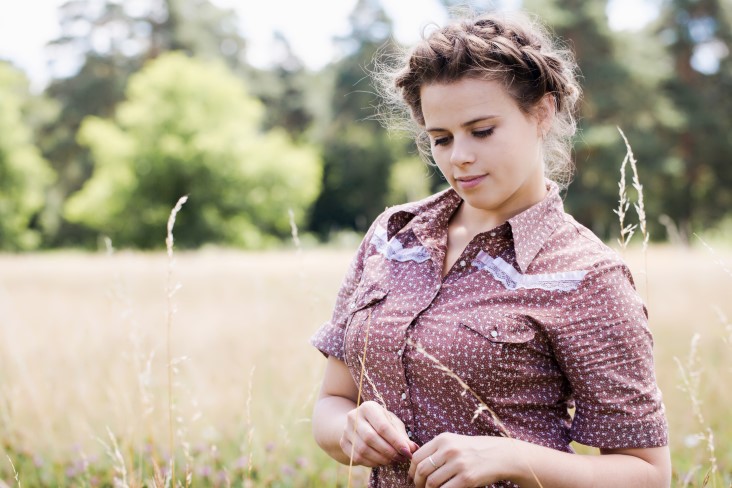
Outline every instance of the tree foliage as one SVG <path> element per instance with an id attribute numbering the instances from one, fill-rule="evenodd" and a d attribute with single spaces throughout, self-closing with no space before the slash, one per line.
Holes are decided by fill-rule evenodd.
<path id="1" fill-rule="evenodd" d="M 583 95 L 580 106 L 578 135 L 574 148 L 576 171 L 575 181 L 567 195 L 567 207 L 576 218 L 606 239 L 617 234 L 617 221 L 610 209 L 617 207 L 619 170 L 626 149 L 616 127 L 621 127 L 628 136 L 641 165 L 641 176 L 644 181 L 647 196 L 664 190 L 643 176 L 660 173 L 668 164 L 669 155 L 663 151 L 661 142 L 663 134 L 679 123 L 680 115 L 661 91 L 660 84 L 671 72 L 670 66 L 665 62 L 662 47 L 655 39 L 640 32 L 626 32 L 619 36 L 609 29 L 606 11 L 606 0 L 552 0 L 548 1 L 528 0 L 526 7 L 540 16 L 575 54 L 580 70 Z M 649 215 L 657 215 L 657 206 L 650 202 Z"/>
<path id="2" fill-rule="evenodd" d="M 178 50 L 207 60 L 222 59 L 233 69 L 243 69 L 244 42 L 237 29 L 237 18 L 232 11 L 220 9 L 206 0 L 156 0 L 145 2 L 121 2 L 113 0 L 68 0 L 59 7 L 61 35 L 50 43 L 48 48 L 54 59 L 65 59 L 67 64 L 77 64 L 79 69 L 69 76 L 69 66 L 55 66 L 58 76 L 46 90 L 61 106 L 58 116 L 40 131 L 39 145 L 47 159 L 52 162 L 59 175 L 54 191 L 60 201 L 81 187 L 91 174 L 92 162 L 87 149 L 79 145 L 75 136 L 86 116 L 110 117 L 122 99 L 129 76 L 139 70 L 145 62 L 169 51 Z M 53 244 L 79 243 L 91 237 L 82 229 L 61 221 L 61 206 L 50 201 L 48 233 Z"/>
<path id="3" fill-rule="evenodd" d="M 393 200 L 390 196 L 390 180 L 394 163 L 416 152 L 411 141 L 388 134 L 375 117 L 378 100 L 368 74 L 377 53 L 385 54 L 385 45 L 392 35 L 392 24 L 378 0 L 358 0 L 350 16 L 351 34 L 337 40 L 345 56 L 331 66 L 329 74 L 333 77 L 328 110 L 325 114 L 328 120 L 321 139 L 324 161 L 323 190 L 313 208 L 310 223 L 311 228 L 324 237 L 333 229 L 357 229 L 362 231 Z M 417 190 L 422 182 L 417 182 Z"/>
<path id="4" fill-rule="evenodd" d="M 8 64 L 0 62 L 0 249 L 9 250 L 24 250 L 36 248 L 40 243 L 40 234 L 34 221 L 43 207 L 46 189 L 53 179 L 53 172 L 34 144 L 31 128 L 25 120 L 24 109 L 30 98 L 27 79 Z"/>
<path id="5" fill-rule="evenodd" d="M 248 67 L 244 58 L 246 42 L 238 30 L 236 15 L 207 0 L 66 0 L 60 8 L 61 35 L 48 46 L 52 60 L 77 60 L 71 71 L 58 64 L 44 97 L 28 97 L 26 82 L 2 66 L 0 149 L 0 237 L 4 248 L 25 249 L 38 246 L 92 245 L 101 231 L 119 243 L 145 247 L 159 245 L 163 222 L 171 205 L 182 193 L 191 193 L 191 202 L 181 217 L 180 242 L 192 246 L 211 241 L 255 247 L 289 234 L 288 207 L 292 206 L 300 223 L 323 238 L 336 229 L 363 230 L 386 205 L 417 199 L 446 185 L 439 172 L 419 161 L 412 141 L 387 132 L 375 118 L 377 97 L 369 76 L 375 54 L 392 50 L 392 23 L 378 0 L 356 0 L 350 19 L 350 33 L 334 41 L 341 52 L 335 61 L 317 72 L 309 71 L 295 55 L 284 35 L 275 32 L 269 68 Z M 547 24 L 577 54 L 584 91 L 574 154 L 578 172 L 565 201 L 569 211 L 604 238 L 617 236 L 618 226 L 611 209 L 617 207 L 619 168 L 626 150 L 615 126 L 623 128 L 638 158 L 652 238 L 664 237 L 658 218 L 677 223 L 683 237 L 725 221 L 732 207 L 732 149 L 728 135 L 732 130 L 732 3 L 721 0 L 659 0 L 660 18 L 643 31 L 613 31 L 607 23 L 608 0 L 523 0 L 522 6 Z M 475 13 L 516 2 L 467 1 Z M 439 0 L 455 16 L 466 2 Z M 46 158 L 57 174 L 56 182 L 43 194 L 53 176 L 42 159 Z"/>
<path id="6" fill-rule="evenodd" d="M 678 222 L 683 234 L 688 236 L 694 231 L 710 226 L 724 218 L 732 208 L 732 168 L 730 164 L 732 121 L 729 116 L 732 111 L 732 5 L 728 2 L 717 0 L 666 0 L 663 5 L 661 16 L 655 28 L 659 38 L 664 41 L 674 68 L 674 75 L 667 78 L 663 84 L 664 90 L 684 115 L 683 123 L 674 131 L 668 134 L 665 141 L 674 159 L 673 174 L 663 175 L 668 197 L 664 200 L 669 212 Z"/>
<path id="7" fill-rule="evenodd" d="M 81 190 L 70 198 L 66 207 L 67 218 L 110 236 L 119 244 L 152 247 L 161 245 L 166 219 L 171 207 L 180 196 L 189 193 L 190 199 L 177 230 L 177 242 L 187 247 L 215 242 L 254 247 L 264 245 L 269 238 L 286 236 L 290 229 L 288 210 L 292 209 L 298 222 L 302 221 L 307 208 L 318 194 L 321 169 L 317 151 L 311 147 L 294 145 L 284 132 L 276 130 L 263 133 L 258 129 L 265 108 L 247 93 L 242 82 L 220 63 L 191 59 L 181 53 L 171 53 L 151 62 L 130 80 L 126 99 L 111 119 L 86 118 L 79 132 L 79 143 L 91 150 L 94 163 L 94 174 Z"/>

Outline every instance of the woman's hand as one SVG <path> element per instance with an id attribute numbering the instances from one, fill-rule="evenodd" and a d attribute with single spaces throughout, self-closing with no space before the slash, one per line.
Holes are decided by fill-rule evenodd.
<path id="1" fill-rule="evenodd" d="M 391 464 L 395 462 L 408 462 L 412 457 L 412 453 L 418 449 L 417 445 L 408 438 L 405 427 L 400 419 L 377 403 L 372 401 L 367 401 L 350 411 L 346 416 L 347 420 L 339 445 L 347 457 L 353 457 L 353 463 L 369 467 L 374 467 Z"/>
<path id="2" fill-rule="evenodd" d="M 442 433 L 417 450 L 413 455 L 409 472 L 414 481 L 417 488 L 429 487 L 458 488 L 469 488 L 487 485 L 506 478 L 501 474 L 505 467 L 502 458 L 507 449 L 506 439 L 501 437 L 475 436 L 466 436 L 449 433 Z"/>
<path id="3" fill-rule="evenodd" d="M 471 488 L 488 485 L 503 480 L 509 480 L 523 487 L 610 487 L 625 486 L 657 488 L 670 486 L 671 478 L 669 447 L 601 449 L 601 455 L 581 455 L 565 452 L 519 440 L 503 437 L 477 436 L 465 436 L 449 433 L 443 433 L 421 447 L 413 455 L 409 473 L 414 480 L 416 487 Z"/>

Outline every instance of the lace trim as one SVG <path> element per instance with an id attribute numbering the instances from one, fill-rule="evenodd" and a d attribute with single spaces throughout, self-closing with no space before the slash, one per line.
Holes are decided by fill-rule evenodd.
<path id="1" fill-rule="evenodd" d="M 542 289 L 548 291 L 571 291 L 576 290 L 588 271 L 577 271 L 543 274 L 529 275 L 520 273 L 514 268 L 500 257 L 493 258 L 488 254 L 481 250 L 476 258 L 471 264 L 480 269 L 490 272 L 495 279 L 499 281 L 508 289 L 513 290 L 521 288 L 526 289 Z"/>
<path id="2" fill-rule="evenodd" d="M 375 230 L 370 243 L 375 247 L 378 252 L 388 259 L 400 262 L 410 261 L 414 261 L 418 263 L 422 263 L 430 258 L 430 254 L 423 246 L 419 246 L 408 248 L 403 248 L 403 245 L 394 237 L 387 241 L 387 230 L 379 225 Z"/>

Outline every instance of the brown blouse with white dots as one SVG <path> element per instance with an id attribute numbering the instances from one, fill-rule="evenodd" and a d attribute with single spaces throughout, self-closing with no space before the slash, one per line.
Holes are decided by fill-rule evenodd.
<path id="1" fill-rule="evenodd" d="M 415 346 L 419 346 L 456 374 L 495 412 L 511 437 L 571 453 L 570 441 L 601 448 L 647 448 L 667 445 L 667 426 L 660 392 L 656 384 L 646 310 L 635 289 L 630 272 L 619 256 L 564 211 L 556 184 L 547 181 L 550 191 L 544 200 L 492 230 L 475 236 L 444 279 L 441 274 L 446 252 L 448 222 L 462 200 L 451 188 L 421 201 L 389 208 L 371 226 L 355 257 L 338 294 L 332 319 L 320 328 L 310 341 L 323 353 L 345 361 L 358 385 L 365 351 L 365 372 L 361 398 L 380 402 L 403 421 L 412 440 L 422 445 L 444 431 L 466 435 L 502 435 L 501 429 L 486 410 L 473 419 L 481 404 Z M 370 481 L 372 487 L 412 486 L 407 479 L 408 464 L 397 464 L 373 469 Z M 506 482 L 493 486 L 515 486 Z"/>

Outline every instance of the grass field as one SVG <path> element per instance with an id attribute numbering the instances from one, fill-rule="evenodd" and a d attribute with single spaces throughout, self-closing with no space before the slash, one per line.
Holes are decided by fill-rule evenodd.
<path id="1" fill-rule="evenodd" d="M 168 262 L 166 254 L 121 253 L 112 254 L 56 253 L 0 256 L 0 451 L 0 479 L 9 486 L 161 486 L 170 454 L 167 360 Z M 328 316 L 352 251 L 314 250 L 253 253 L 213 250 L 176 254 L 172 280 L 182 286 L 171 299 L 176 309 L 172 322 L 174 452 L 178 481 L 185 486 L 189 475 L 193 486 L 346 486 L 347 469 L 329 460 L 311 441 L 309 415 L 326 361 L 306 340 Z M 714 464 L 720 470 L 710 475 L 709 486 L 729 486 L 732 475 L 732 423 L 728 417 L 732 400 L 732 276 L 718 262 L 732 263 L 732 250 L 650 247 L 646 260 L 637 248 L 625 251 L 641 294 L 648 302 L 654 334 L 658 379 L 664 395 L 670 425 L 676 486 L 700 486 Z M 697 332 L 696 360 L 686 372 L 699 408 L 696 414 L 674 357 L 686 364 Z M 357 469 L 354 486 L 362 486 L 367 473 Z M 716 461 L 710 456 L 708 431 L 713 433 Z"/>

